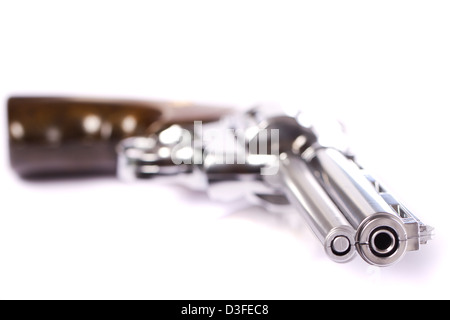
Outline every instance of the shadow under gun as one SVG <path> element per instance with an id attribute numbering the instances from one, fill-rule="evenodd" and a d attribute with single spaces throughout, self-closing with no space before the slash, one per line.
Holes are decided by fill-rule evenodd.
<path id="1" fill-rule="evenodd" d="M 8 119 L 10 158 L 13 169 L 23 178 L 33 178 L 93 174 L 114 174 L 125 180 L 165 177 L 177 180 L 191 188 L 205 191 L 213 199 L 232 201 L 244 196 L 252 202 L 270 209 L 281 211 L 294 209 L 299 213 L 322 244 L 327 255 L 336 262 L 347 262 L 358 253 L 367 263 L 379 266 L 390 265 L 401 259 L 405 252 L 417 250 L 431 239 L 433 228 L 424 224 L 356 162 L 343 141 L 341 127 L 338 123 L 330 124 L 320 120 L 313 121 L 303 112 L 289 114 L 268 106 L 255 107 L 246 112 L 236 112 L 229 108 L 182 103 L 92 99 L 57 97 L 11 97 L 8 101 Z"/>

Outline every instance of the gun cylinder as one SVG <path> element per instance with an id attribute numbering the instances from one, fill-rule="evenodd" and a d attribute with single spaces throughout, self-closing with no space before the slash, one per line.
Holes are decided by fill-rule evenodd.
<path id="1" fill-rule="evenodd" d="M 13 169 L 23 177 L 41 177 L 95 174 L 115 174 L 117 166 L 116 146 L 124 139 L 131 137 L 147 136 L 173 124 L 191 124 L 195 121 L 211 122 L 219 120 L 223 116 L 231 113 L 232 109 L 224 107 L 214 108 L 204 105 L 163 101 L 147 101 L 62 97 L 11 97 L 8 101 L 8 118 L 10 159 Z"/>
<path id="2" fill-rule="evenodd" d="M 356 231 L 355 241 L 357 250 L 364 260 L 372 264 L 381 266 L 390 265 L 402 257 L 406 250 L 407 234 L 401 220 L 391 207 L 383 198 L 368 179 L 363 174 L 357 165 L 337 150 L 329 148 L 316 149 L 315 157 L 309 163 L 319 174 L 321 183 L 333 201 L 339 208 Z"/>
<path id="3" fill-rule="evenodd" d="M 324 246 L 325 251 L 331 259 L 337 262 L 346 262 L 353 258 L 355 253 L 355 231 L 340 211 L 328 196 L 311 171 L 306 163 L 298 156 L 291 154 L 287 156 L 285 153 L 280 156 L 280 173 L 286 192 L 288 198 L 291 203 L 303 216 L 314 233 Z"/>

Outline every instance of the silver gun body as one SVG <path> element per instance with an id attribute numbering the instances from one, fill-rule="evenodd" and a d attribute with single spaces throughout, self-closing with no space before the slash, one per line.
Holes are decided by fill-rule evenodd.
<path id="1" fill-rule="evenodd" d="M 133 137 L 122 141 L 118 147 L 118 175 L 122 178 L 128 180 L 161 176 L 175 176 L 193 188 L 203 190 L 209 194 L 211 198 L 230 201 L 245 196 L 254 203 L 277 210 L 293 208 L 302 215 L 307 224 L 323 246 L 327 255 L 336 262 L 348 262 L 358 253 L 369 265 L 388 266 L 398 261 L 408 251 L 417 250 L 431 239 L 433 228 L 424 224 L 359 165 L 355 161 L 344 142 L 342 128 L 338 125 L 312 121 L 303 113 L 288 115 L 270 108 L 258 107 L 244 113 L 226 117 L 220 121 L 202 126 L 201 122 L 190 125 L 172 125 L 149 137 Z"/>

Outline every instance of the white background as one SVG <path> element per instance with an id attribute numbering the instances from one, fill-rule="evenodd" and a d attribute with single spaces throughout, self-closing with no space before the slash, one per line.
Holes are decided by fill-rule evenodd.
<path id="1" fill-rule="evenodd" d="M 450 298 L 450 259 L 448 253 L 450 237 L 449 177 L 450 35 L 450 4 L 446 1 L 74 1 L 14 1 L 0 2 L 0 93 L 3 105 L 0 120 L 0 298 L 171 299 L 200 299 L 425 298 Z M 409 253 L 395 266 L 382 269 L 366 265 L 358 258 L 347 264 L 337 264 L 328 260 L 321 246 L 305 226 L 294 226 L 262 209 L 240 203 L 226 204 L 214 202 L 201 193 L 147 181 L 130 185 L 108 178 L 63 181 L 23 182 L 10 170 L 7 157 L 6 98 L 18 94 L 89 95 L 103 97 L 188 100 L 227 103 L 245 106 L 261 101 L 285 101 L 326 114 L 333 114 L 345 122 L 360 162 L 375 173 L 425 222 L 436 227 L 434 240 L 417 252 Z"/>

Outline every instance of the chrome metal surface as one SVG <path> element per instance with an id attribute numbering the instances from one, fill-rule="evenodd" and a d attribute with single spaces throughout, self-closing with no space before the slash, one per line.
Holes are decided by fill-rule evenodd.
<path id="1" fill-rule="evenodd" d="M 382 256 L 385 255 L 390 255 L 396 248 L 398 246 L 397 241 L 397 235 L 394 230 L 385 227 L 384 229 L 383 227 L 374 231 L 370 237 L 370 241 L 369 245 L 371 250 L 374 254 Z"/>
<path id="2" fill-rule="evenodd" d="M 161 176 L 181 177 L 181 182 L 192 188 L 206 191 L 211 198 L 223 201 L 234 201 L 240 198 L 245 198 L 254 203 L 276 211 L 283 211 L 292 208 L 300 214 L 324 247 L 326 254 L 335 262 L 348 262 L 357 252 L 367 263 L 379 266 L 388 266 L 398 261 L 407 251 L 418 250 L 432 238 L 433 228 L 424 224 L 393 196 L 375 179 L 361 168 L 354 160 L 343 137 L 342 124 L 307 117 L 305 113 L 288 114 L 266 106 L 252 109 L 248 112 L 227 117 L 218 122 L 198 127 L 198 123 L 188 126 L 173 125 L 150 137 L 135 137 L 124 140 L 118 147 L 118 175 L 125 179 L 147 178 Z"/>
<path id="3" fill-rule="evenodd" d="M 362 223 L 357 232 L 357 249 L 362 258 L 368 263 L 379 266 L 388 266 L 398 261 L 403 256 L 406 251 L 407 241 L 407 233 L 400 219 L 394 215 L 383 213 L 379 213 L 369 217 Z M 376 243 L 377 237 L 381 234 L 386 234 L 392 242 L 385 248 L 379 247 Z"/>
<path id="4" fill-rule="evenodd" d="M 333 251 L 337 255 L 341 255 L 345 254 L 348 250 L 350 250 L 352 245 L 349 239 L 345 236 L 336 236 L 332 242 L 331 245 L 331 247 Z"/>
<path id="5" fill-rule="evenodd" d="M 298 156 L 284 153 L 280 157 L 280 178 L 284 183 L 287 196 L 293 206 L 296 207 L 317 237 L 324 246 L 326 252 L 331 259 L 338 262 L 345 262 L 353 258 L 355 251 L 355 247 L 354 238 L 355 232 L 343 215 L 331 200 L 315 178 L 305 162 Z"/>
<path id="6" fill-rule="evenodd" d="M 347 158 L 340 152 L 334 149 L 328 148 L 321 148 L 316 151 L 314 159 L 310 163 L 320 175 L 321 182 L 333 200 L 339 207 L 355 229 L 357 229 L 363 220 L 373 214 L 383 212 L 394 214 L 392 209 L 376 191 L 372 184 L 361 174 L 359 169 L 356 164 Z"/>
<path id="7" fill-rule="evenodd" d="M 365 173 L 355 162 L 333 148 L 318 148 L 309 163 L 318 174 L 319 179 L 329 195 L 337 205 L 356 231 L 355 245 L 363 259 L 372 264 L 381 266 L 393 264 L 401 258 L 405 251 L 418 250 L 421 243 L 425 243 L 431 238 L 432 228 L 424 225 L 382 187 L 380 183 Z M 386 248 L 376 244 L 383 238 L 390 241 Z"/>

